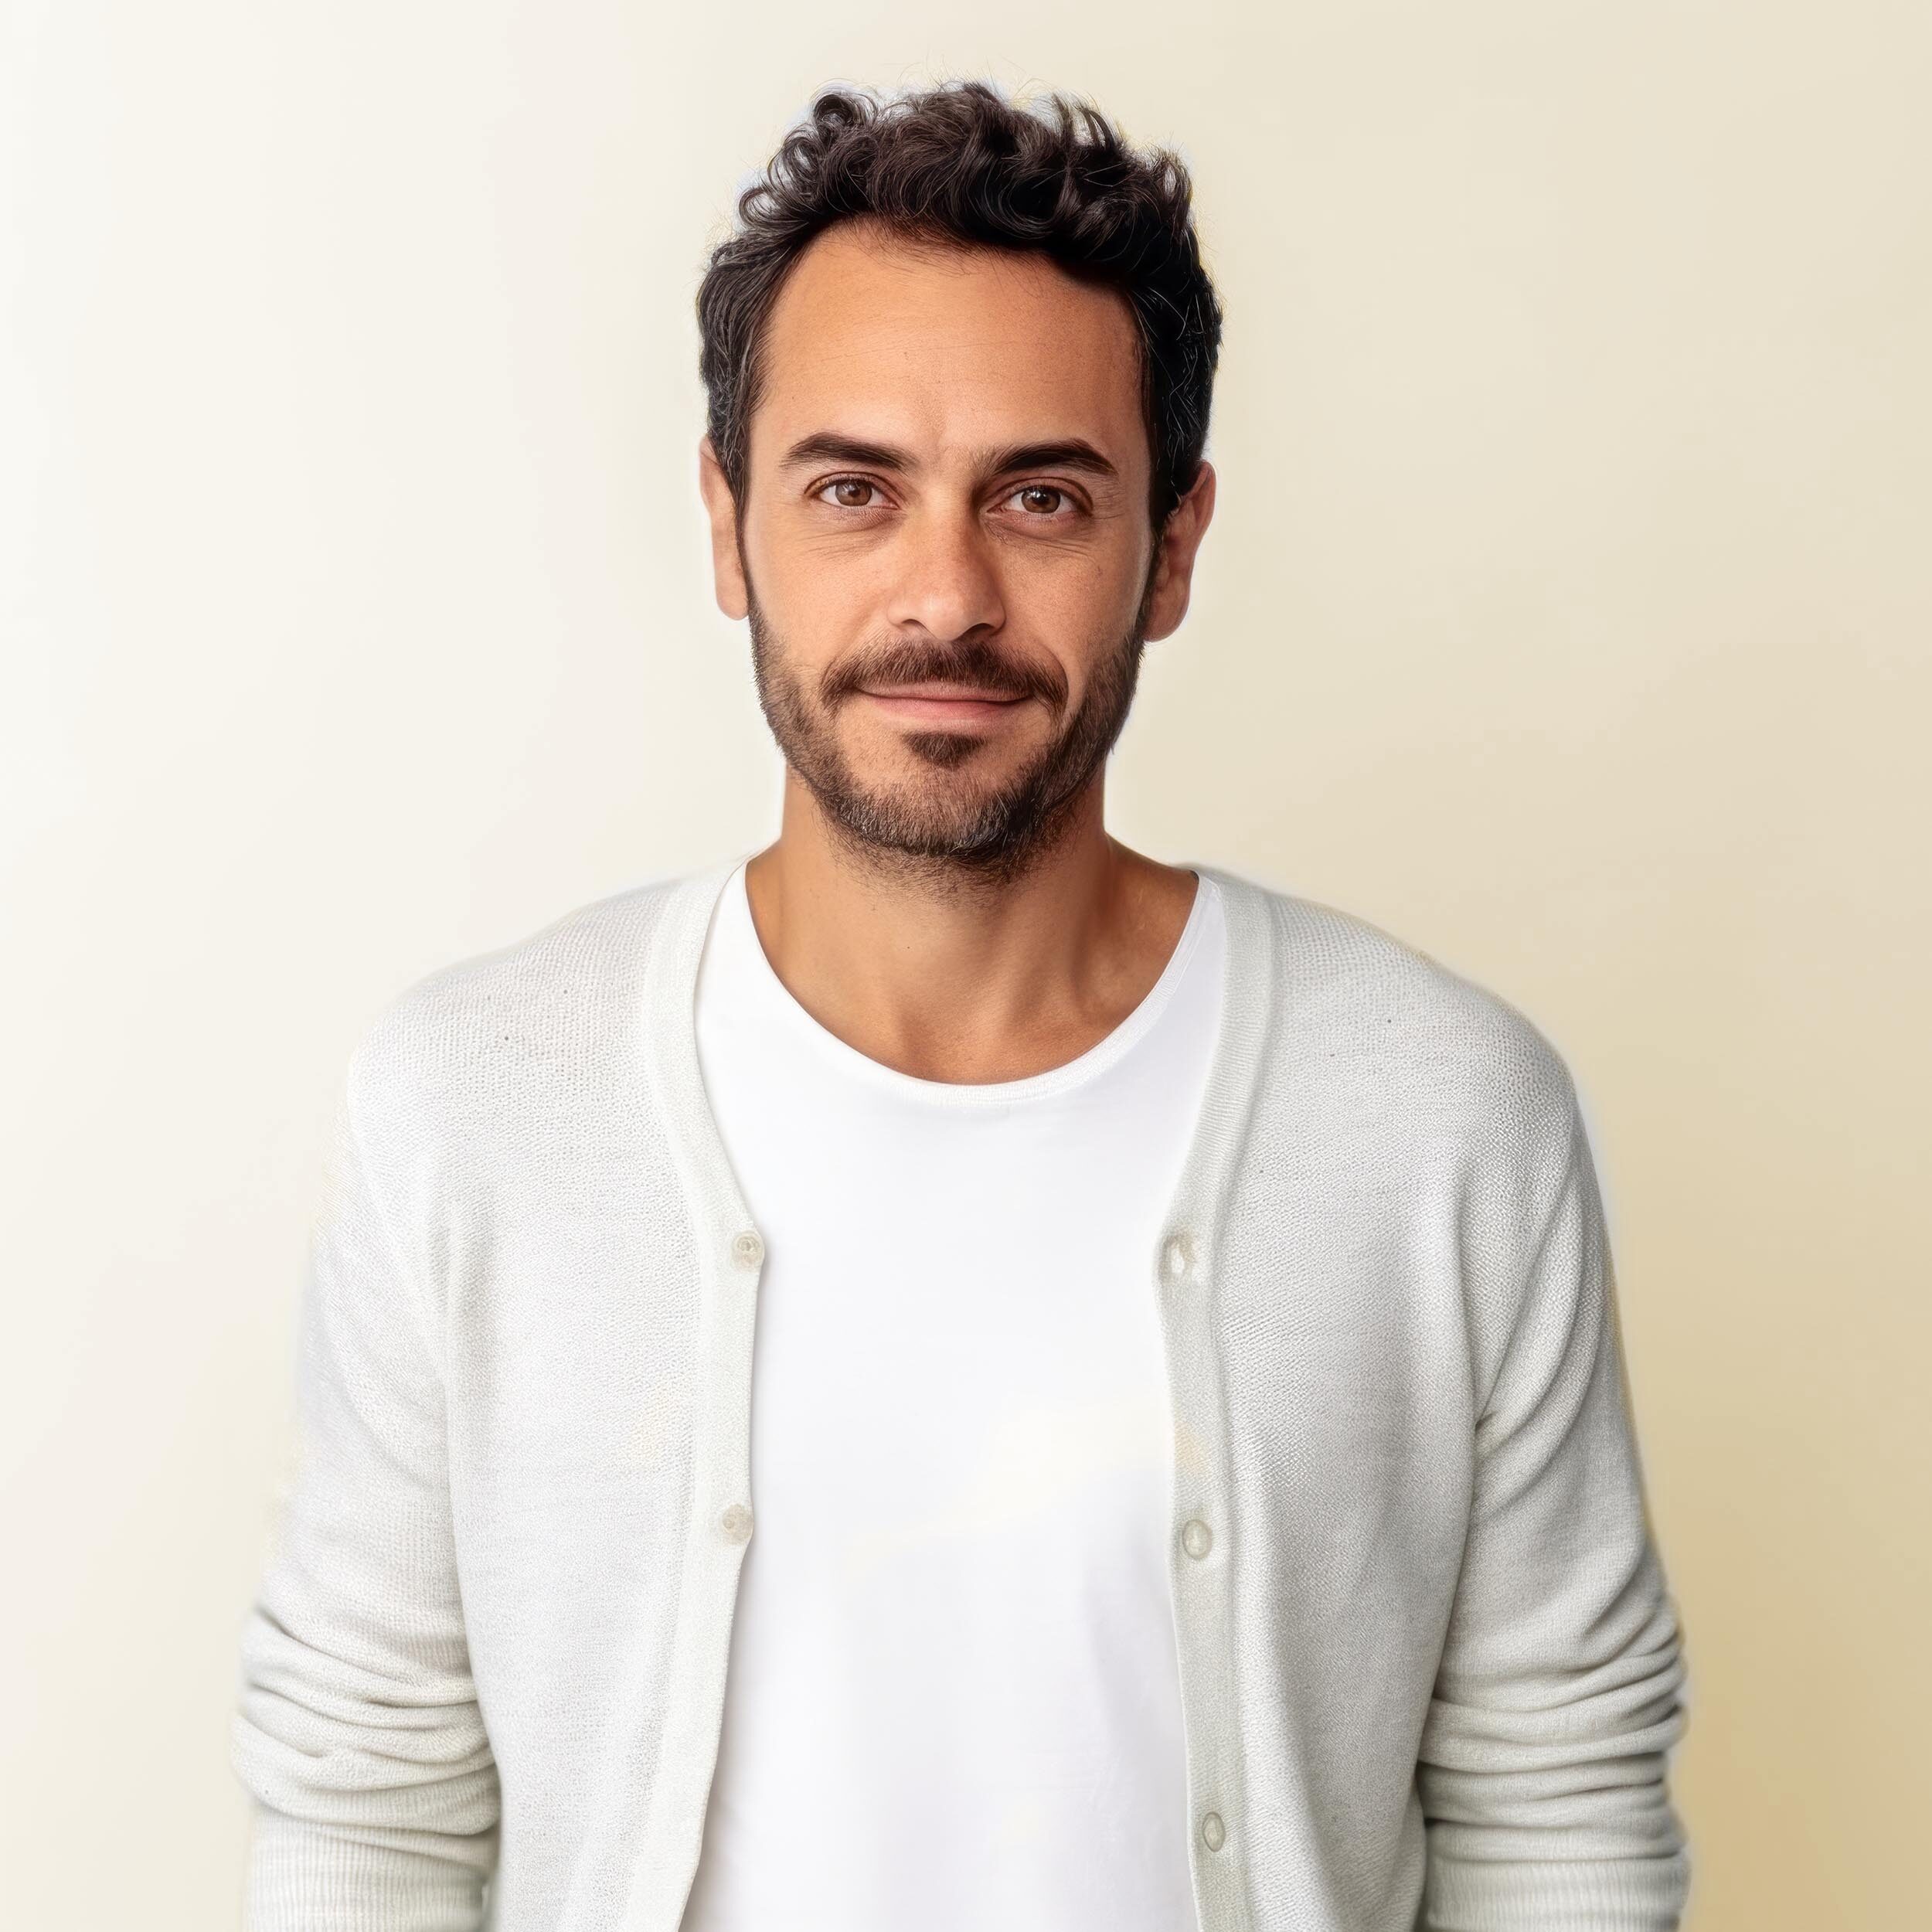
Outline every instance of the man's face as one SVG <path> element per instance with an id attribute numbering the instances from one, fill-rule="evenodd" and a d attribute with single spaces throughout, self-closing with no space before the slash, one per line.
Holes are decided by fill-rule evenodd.
<path id="1" fill-rule="evenodd" d="M 1173 629 L 1185 607 L 1187 569 L 1211 502 L 1211 476 L 1177 523 L 1180 538 L 1158 546 L 1147 515 L 1151 459 L 1139 405 L 1138 340 L 1121 297 L 1080 284 L 1039 256 L 914 248 L 850 222 L 827 230 L 798 258 L 773 307 L 764 345 L 764 393 L 750 427 L 746 500 L 733 505 L 708 450 L 703 470 L 722 608 L 749 618 L 760 702 L 787 763 L 842 835 L 868 848 L 989 872 L 1012 872 L 1066 824 L 1066 807 L 1100 771 L 1131 708 L 1144 641 Z"/>

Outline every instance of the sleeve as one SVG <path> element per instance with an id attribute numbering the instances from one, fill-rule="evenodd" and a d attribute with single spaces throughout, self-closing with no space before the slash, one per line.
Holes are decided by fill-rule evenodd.
<path id="1" fill-rule="evenodd" d="M 1686 1672 L 1678 1618 L 1650 1529 L 1626 1383 L 1604 1212 L 1573 1086 L 1565 1076 L 1570 1120 L 1567 1158 L 1539 1231 L 1509 1339 L 1476 1428 L 1477 1473 L 1462 1570 L 1420 1747 L 1417 1780 L 1427 1832 L 1427 1932 L 1674 1932 L 1680 1923 L 1691 1877 L 1688 1843 L 1668 1786 L 1668 1757 L 1686 1726 Z"/>
<path id="2" fill-rule="evenodd" d="M 296 1347 L 297 1456 L 282 1495 L 258 1593 L 242 1627 L 240 1696 L 231 1723 L 230 1763 L 252 1799 L 243 1910 L 245 1932 L 475 1932 L 498 1844 L 499 1784 L 471 1673 L 457 1584 L 447 1485 L 442 1382 L 434 1332 L 379 1203 L 356 1117 L 357 1054 L 338 1102 L 321 1213 L 312 1226 Z"/>

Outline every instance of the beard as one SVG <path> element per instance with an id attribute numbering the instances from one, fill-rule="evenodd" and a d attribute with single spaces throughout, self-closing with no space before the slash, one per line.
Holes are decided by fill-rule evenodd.
<path id="1" fill-rule="evenodd" d="M 1073 808 L 1114 749 L 1131 707 L 1143 655 L 1158 552 L 1129 630 L 1100 655 L 1087 691 L 1073 712 L 1066 714 L 1066 685 L 1056 666 L 1010 662 L 989 643 L 897 643 L 856 651 L 832 664 L 812 686 L 801 679 L 746 578 L 753 671 L 760 706 L 787 764 L 819 804 L 835 841 L 864 865 L 946 886 L 1008 884 L 1049 852 L 1073 822 Z M 910 776 L 870 779 L 853 768 L 834 726 L 835 711 L 866 685 L 883 689 L 926 680 L 977 686 L 992 695 L 1040 699 L 1062 723 L 1051 738 L 1002 779 L 976 782 L 972 767 L 1003 756 L 997 731 L 900 730 L 897 740 L 919 769 Z"/>

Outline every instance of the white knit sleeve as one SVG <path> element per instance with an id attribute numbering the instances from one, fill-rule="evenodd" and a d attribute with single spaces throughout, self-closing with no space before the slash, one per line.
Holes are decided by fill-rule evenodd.
<path id="1" fill-rule="evenodd" d="M 1678 1620 L 1648 1523 L 1617 1324 L 1613 1270 L 1597 1179 L 1572 1085 L 1565 1077 L 1570 1118 L 1567 1155 L 1536 1229 L 1524 1292 L 1476 1433 L 1477 1478 L 1461 1574 L 1420 1750 L 1417 1782 L 1427 1821 L 1428 1932 L 1675 1932 L 1689 1894 L 1689 1848 L 1668 1788 L 1668 1755 L 1685 1727 L 1685 1670 Z"/>
<path id="2" fill-rule="evenodd" d="M 263 1580 L 243 1628 L 240 1697 L 231 1723 L 231 1764 L 253 1798 L 244 1906 L 245 1932 L 474 1932 L 497 1849 L 500 1788 L 470 1671 L 456 1573 L 447 1488 L 442 1383 L 434 1322 L 378 1200 L 357 1121 L 358 1054 L 338 1104 L 321 1211 L 312 1229 L 296 1358 L 298 1459 L 282 1498 Z"/>

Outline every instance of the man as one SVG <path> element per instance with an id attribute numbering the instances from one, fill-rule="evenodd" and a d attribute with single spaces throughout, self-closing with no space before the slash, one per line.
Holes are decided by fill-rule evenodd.
<path id="1" fill-rule="evenodd" d="M 749 620 L 759 697 L 787 764 L 781 832 L 763 850 L 615 894 L 406 989 L 362 1042 L 351 1065 L 302 1324 L 302 1458 L 247 1641 L 233 1761 L 256 1800 L 247 1908 L 257 1932 L 1457 1932 L 1674 1927 L 1688 1891 L 1688 1847 L 1666 1785 L 1686 1681 L 1678 1623 L 1645 1516 L 1599 1189 L 1566 1063 L 1514 1008 L 1359 920 L 1209 866 L 1162 863 L 1108 835 L 1101 789 L 1145 647 L 1180 625 L 1216 486 L 1202 451 L 1221 322 L 1174 157 L 1134 154 L 1091 109 L 1036 114 L 971 83 L 898 98 L 827 92 L 747 196 L 699 298 L 710 417 L 699 463 L 720 606 Z"/>

